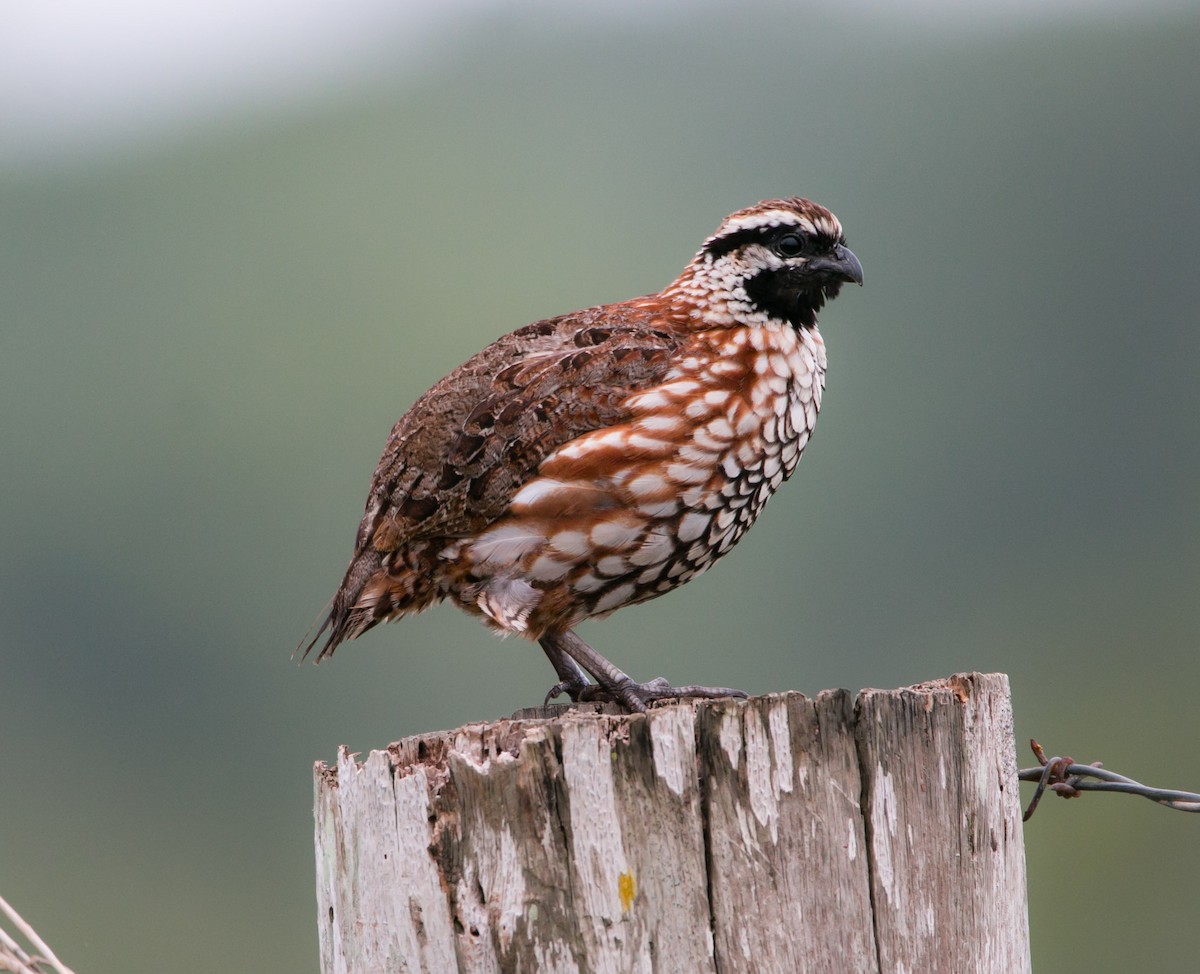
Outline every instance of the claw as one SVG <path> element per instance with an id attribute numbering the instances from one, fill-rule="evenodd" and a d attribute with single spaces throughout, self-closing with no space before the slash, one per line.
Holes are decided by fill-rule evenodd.
<path id="1" fill-rule="evenodd" d="M 672 687 L 662 676 L 645 683 L 636 683 L 621 670 L 602 656 L 570 630 L 561 633 L 547 634 L 538 640 L 560 676 L 560 682 L 552 687 L 545 702 L 566 691 L 574 702 L 593 701 L 617 703 L 634 712 L 645 713 L 652 702 L 669 699 L 676 700 L 692 698 L 714 699 L 730 697 L 744 699 L 747 695 L 742 691 L 731 688 L 695 686 Z M 595 679 L 595 684 L 587 682 L 586 674 Z"/>
<path id="2" fill-rule="evenodd" d="M 662 700 L 746 698 L 747 694 L 737 689 L 691 685 L 673 688 L 662 676 L 645 683 L 640 684 L 628 679 L 611 686 L 604 686 L 595 684 L 569 685 L 565 680 L 552 687 L 546 698 L 546 704 L 561 692 L 568 692 L 573 702 L 619 703 L 632 712 L 645 713 L 651 704 Z"/>
<path id="3" fill-rule="evenodd" d="M 649 704 L 663 700 L 706 699 L 737 698 L 745 699 L 748 695 L 743 691 L 734 688 L 712 687 L 693 685 L 673 687 L 662 676 L 644 684 L 629 683 L 620 688 L 620 700 L 639 712 L 645 712 Z"/>
<path id="4" fill-rule="evenodd" d="M 592 685 L 580 680 L 572 678 L 561 680 L 550 688 L 547 692 L 543 702 L 543 707 L 549 706 L 552 700 L 565 692 L 573 703 L 586 699 L 585 693 Z"/>

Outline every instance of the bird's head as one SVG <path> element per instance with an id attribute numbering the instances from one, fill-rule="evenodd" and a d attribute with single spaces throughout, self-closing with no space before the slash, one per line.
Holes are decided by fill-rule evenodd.
<path id="1" fill-rule="evenodd" d="M 826 300 L 836 297 L 843 282 L 863 283 L 863 270 L 856 256 L 845 246 L 845 235 L 837 218 L 825 208 L 809 200 L 797 197 L 764 201 L 730 215 L 707 240 L 672 289 L 693 301 L 702 317 L 725 323 L 771 319 L 799 328 L 814 327 L 818 311 Z"/>

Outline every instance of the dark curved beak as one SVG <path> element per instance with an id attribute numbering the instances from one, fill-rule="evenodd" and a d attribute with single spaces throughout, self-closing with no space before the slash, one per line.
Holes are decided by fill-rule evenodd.
<path id="1" fill-rule="evenodd" d="M 806 277 L 813 277 L 823 284 L 839 282 L 852 282 L 861 286 L 863 282 L 863 270 L 860 262 L 854 253 L 843 245 L 838 244 L 832 254 L 810 258 L 802 271 Z"/>

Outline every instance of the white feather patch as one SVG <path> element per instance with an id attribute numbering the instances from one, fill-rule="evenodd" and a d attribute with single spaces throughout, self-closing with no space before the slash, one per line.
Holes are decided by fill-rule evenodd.
<path id="1" fill-rule="evenodd" d="M 674 432 L 678 430 L 679 420 L 674 416 L 667 414 L 652 414 L 639 419 L 636 426 L 648 432 Z"/>
<path id="2" fill-rule="evenodd" d="M 604 593 L 597 602 L 593 610 L 595 614 L 600 614 L 614 609 L 624 604 L 634 594 L 635 584 L 631 582 L 619 585 Z"/>
<path id="3" fill-rule="evenodd" d="M 667 488 L 667 483 L 663 477 L 654 473 L 643 473 L 632 479 L 626 487 L 636 498 L 644 498 L 663 493 Z"/>
<path id="4" fill-rule="evenodd" d="M 503 628 L 515 632 L 524 632 L 528 626 L 528 617 L 538 603 L 541 593 L 524 580 L 500 577 L 490 579 L 476 601 L 481 610 Z"/>
<path id="5" fill-rule="evenodd" d="M 644 566 L 658 564 L 668 559 L 674 550 L 674 541 L 670 536 L 656 531 L 647 535 L 639 548 L 628 556 L 629 563 L 638 566 Z"/>
<path id="6" fill-rule="evenodd" d="M 683 542 L 692 542 L 702 535 L 710 523 L 710 519 L 708 515 L 696 512 L 689 512 L 682 517 L 678 529 L 678 539 Z"/>
<path id="7" fill-rule="evenodd" d="M 591 529 L 590 536 L 592 543 L 600 547 L 619 549 L 623 549 L 631 546 L 638 541 L 645 527 L 641 524 L 631 524 L 618 521 L 600 521 Z"/>
<path id="8" fill-rule="evenodd" d="M 588 553 L 590 547 L 587 537 L 583 532 L 566 530 L 557 532 L 550 539 L 551 546 L 556 550 L 566 555 L 580 557 Z"/>
<path id="9" fill-rule="evenodd" d="M 513 497 L 511 503 L 512 507 L 533 507 L 545 498 L 559 491 L 581 486 L 549 478 L 536 478 L 520 489 Z"/>
<path id="10" fill-rule="evenodd" d="M 470 553 L 473 560 L 478 564 L 495 563 L 516 563 L 524 554 L 547 542 L 545 534 L 531 530 L 525 523 L 501 524 L 485 532 L 470 546 Z"/>

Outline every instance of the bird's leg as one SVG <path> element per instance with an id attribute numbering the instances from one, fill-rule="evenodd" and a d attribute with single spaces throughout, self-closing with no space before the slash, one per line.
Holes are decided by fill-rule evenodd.
<path id="1" fill-rule="evenodd" d="M 573 702 L 578 702 L 581 694 L 591 685 L 585 672 L 575 660 L 570 656 L 550 637 L 543 637 L 539 642 L 559 677 L 559 682 L 550 688 L 544 699 L 543 706 L 548 706 L 551 700 L 563 693 L 567 693 Z"/>
<path id="2" fill-rule="evenodd" d="M 649 703 L 662 699 L 746 697 L 745 692 L 736 689 L 697 686 L 671 687 L 662 676 L 643 684 L 637 683 L 571 631 L 542 636 L 540 643 L 555 666 L 573 700 L 591 700 L 606 699 L 621 703 L 630 710 L 645 713 Z M 560 664 L 564 656 L 588 673 L 596 680 L 597 686 L 579 685 L 570 681 Z"/>

